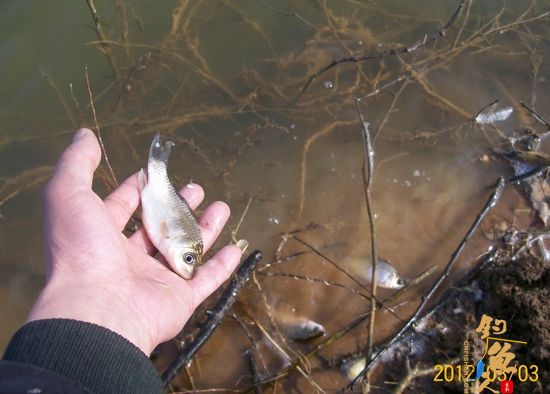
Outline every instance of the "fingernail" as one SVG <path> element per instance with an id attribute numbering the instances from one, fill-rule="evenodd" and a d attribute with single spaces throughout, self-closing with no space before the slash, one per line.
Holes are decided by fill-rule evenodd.
<path id="1" fill-rule="evenodd" d="M 78 130 L 73 139 L 73 141 L 76 141 L 81 139 L 92 132 L 91 130 L 84 128 L 82 128 Z"/>

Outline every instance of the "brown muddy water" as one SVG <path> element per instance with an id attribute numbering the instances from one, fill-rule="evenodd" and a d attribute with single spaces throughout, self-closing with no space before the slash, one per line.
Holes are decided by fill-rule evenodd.
<path id="1" fill-rule="evenodd" d="M 84 75 L 87 66 L 105 147 L 119 181 L 144 166 L 151 137 L 159 131 L 177 143 L 169 166 L 174 184 L 181 185 L 192 180 L 206 188 L 206 204 L 222 198 L 234 213 L 217 247 L 228 241 L 248 205 L 237 235 L 264 252 L 264 265 L 274 260 L 283 234 L 315 223 L 321 226 L 300 233 L 301 238 L 364 283 L 370 248 L 370 235 L 362 177 L 364 151 L 361 126 L 355 104 L 357 100 L 373 136 L 375 170 L 370 193 L 375 214 L 377 255 L 390 261 L 403 277 L 411 279 L 435 265 L 434 273 L 402 295 L 395 314 L 377 313 L 374 344 L 384 341 L 412 314 L 422 295 L 436 279 L 483 204 L 498 176 L 511 174 L 507 165 L 488 155 L 489 149 L 503 147 L 519 128 L 540 126 L 519 103 L 523 102 L 549 120 L 550 2 L 453 1 L 261 1 L 96 1 L 105 43 L 101 48 L 86 1 L 69 2 L 12 1 L 0 3 L 0 66 L 3 74 L 0 95 L 0 351 L 23 321 L 44 281 L 41 225 L 40 192 L 56 159 L 78 126 L 93 127 Z M 233 311 L 250 330 L 264 359 L 259 365 L 260 376 L 266 379 L 289 362 L 277 346 L 282 346 L 293 361 L 310 346 L 275 336 L 276 346 L 256 328 L 254 321 L 273 334 L 270 313 L 299 314 L 322 324 L 329 335 L 369 309 L 369 301 L 348 289 L 359 287 L 350 279 L 296 240 L 289 239 L 279 253 L 283 257 L 295 252 L 308 252 L 286 263 L 262 270 L 241 295 Z M 252 381 L 243 351 L 252 346 L 246 334 L 236 321 L 228 318 L 187 369 L 193 380 L 177 378 L 177 388 L 246 388 Z M 328 390 L 340 389 L 349 381 L 336 369 L 327 370 L 318 358 L 310 358 L 311 380 L 294 374 L 276 384 L 279 392 L 314 392 L 316 385 Z M 488 222 L 531 223 L 536 219 L 527 202 L 513 186 L 508 187 Z M 365 323 L 321 353 L 326 360 L 362 350 L 368 333 Z M 451 278 L 458 278 L 491 244 L 479 231 L 468 245 Z M 479 111 L 498 98 L 496 109 L 513 108 L 509 118 L 484 125 L 473 121 Z M 95 190 L 104 197 L 114 185 L 104 164 L 97 173 Z M 369 60 L 343 63 L 322 72 L 303 90 L 309 78 L 336 59 L 381 54 Z M 345 287 L 271 274 L 282 273 L 337 282 Z M 159 356 L 159 368 L 165 366 L 177 348 L 175 343 Z M 347 263 L 350 257 L 364 257 L 364 265 Z M 383 393 L 394 387 L 377 381 Z M 380 296 L 390 295 L 392 290 L 379 289 Z M 451 18 L 461 3 L 460 14 Z"/>

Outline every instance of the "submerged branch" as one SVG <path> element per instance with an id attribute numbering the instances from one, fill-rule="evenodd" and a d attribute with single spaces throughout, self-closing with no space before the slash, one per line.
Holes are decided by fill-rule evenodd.
<path id="1" fill-rule="evenodd" d="M 208 321 L 202 326 L 195 340 L 185 347 L 180 355 L 169 366 L 162 375 L 162 379 L 166 387 L 183 366 L 187 364 L 211 336 L 236 299 L 238 293 L 248 279 L 250 275 L 262 258 L 261 252 L 256 250 L 247 257 L 237 270 L 230 283 L 221 296 L 219 300 L 210 313 Z"/>
<path id="2" fill-rule="evenodd" d="M 435 41 L 440 37 L 445 36 L 448 29 L 455 23 L 466 3 L 466 0 L 461 0 L 457 8 L 442 29 L 435 33 L 430 35 L 426 34 L 423 39 L 402 47 L 392 49 L 379 53 L 369 55 L 357 56 L 350 56 L 333 60 L 333 61 L 310 76 L 305 84 L 294 100 L 295 101 L 301 97 L 309 87 L 314 80 L 326 72 L 340 64 L 347 63 L 357 63 L 365 61 L 378 59 L 389 56 L 393 56 L 405 53 L 409 53 L 425 46 L 430 43 Z"/>
<path id="3" fill-rule="evenodd" d="M 475 231 L 483 219 L 487 214 L 496 204 L 506 183 L 503 178 L 500 178 L 494 190 L 476 217 L 474 221 L 461 241 L 453 253 L 443 272 L 432 286 L 426 295 L 422 297 L 422 301 L 407 323 L 384 345 L 375 353 L 372 359 L 355 379 L 354 378 L 348 387 L 353 387 L 357 382 L 367 371 L 371 369 L 378 357 L 384 353 L 394 344 L 401 340 L 407 331 L 414 326 L 426 309 L 428 303 L 434 295 L 441 287 L 442 283 L 449 277 L 450 272 L 464 248 L 467 242 Z"/>
<path id="4" fill-rule="evenodd" d="M 93 95 L 91 89 L 88 73 L 87 66 L 85 69 L 85 79 L 88 92 L 89 96 L 90 105 L 95 127 L 96 128 L 98 140 L 100 144 L 106 164 L 108 168 L 113 181 L 116 187 L 120 186 L 109 160 L 102 138 L 101 132 L 98 123 L 94 103 Z"/>
<path id="5" fill-rule="evenodd" d="M 372 264 L 371 275 L 371 295 L 369 323 L 368 330 L 367 345 L 365 355 L 367 364 L 371 361 L 374 332 L 374 327 L 376 312 L 376 300 L 378 260 L 376 252 L 375 235 L 375 226 L 372 203 L 370 197 L 370 190 L 372 183 L 374 167 L 374 152 L 369 127 L 369 123 L 365 121 L 358 102 L 356 100 L 356 109 L 360 120 L 363 133 L 362 136 L 364 151 L 364 159 L 362 167 L 365 202 L 368 215 L 370 229 L 371 249 L 371 260 Z M 363 392 L 370 392 L 370 370 L 365 370 Z"/>
<path id="6" fill-rule="evenodd" d="M 119 73 L 118 68 L 115 57 L 113 55 L 109 46 L 107 38 L 104 32 L 101 24 L 101 20 L 96 8 L 93 0 L 86 0 L 89 9 L 91 14 L 94 21 L 95 30 L 99 40 L 100 44 L 100 48 L 101 52 L 105 55 L 111 67 L 114 76 L 116 80 L 119 80 Z"/>

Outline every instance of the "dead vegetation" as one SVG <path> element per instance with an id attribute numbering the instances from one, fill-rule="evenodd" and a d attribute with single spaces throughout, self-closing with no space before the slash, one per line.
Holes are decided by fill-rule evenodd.
<path id="1" fill-rule="evenodd" d="M 539 97 L 542 71 L 549 58 L 542 48 L 550 14 L 544 2 L 531 1 L 520 5 L 508 2 L 484 8 L 478 0 L 445 1 L 446 17 L 423 18 L 422 13 L 401 11 L 373 2 L 346 0 L 341 5 L 325 0 L 307 6 L 263 0 L 248 9 L 242 2 L 179 1 L 170 14 L 166 33 L 154 44 L 138 39 L 148 20 L 124 0 L 116 0 L 116 16 L 107 27 L 99 4 L 86 0 L 97 39 L 86 44 L 104 56 L 112 73 L 112 81 L 102 91 L 93 91 L 94 69 L 85 71 L 85 96 L 62 88 L 49 75 L 45 76 L 67 117 L 67 133 L 77 125 L 87 125 L 98 133 L 108 170 L 101 175 L 106 189 L 117 185 L 117 166 L 141 167 L 143 155 L 136 147 L 160 130 L 184 149 L 196 168 L 200 168 L 205 189 L 213 188 L 227 200 L 243 200 L 243 214 L 233 229 L 233 239 L 253 207 L 266 196 L 246 190 L 246 195 L 235 189 L 236 180 L 265 134 L 293 135 L 295 122 L 306 125 L 292 169 L 297 175 L 293 185 L 295 214 L 272 253 L 266 255 L 232 308 L 235 297 L 223 297 L 206 319 L 199 315 L 198 339 L 188 341 L 194 327 L 188 327 L 178 340 L 185 340 L 184 347 L 175 344 L 180 359 L 164 376 L 169 392 L 285 392 L 291 388 L 305 392 L 342 390 L 372 392 L 413 392 L 443 389 L 432 381 L 434 363 L 456 365 L 460 356 L 460 338 L 470 337 L 482 307 L 475 302 L 473 295 L 483 291 L 486 297 L 505 297 L 495 288 L 483 288 L 475 283 L 511 261 L 521 251 L 523 259 L 547 231 L 548 203 L 548 156 L 536 146 L 517 146 L 520 137 L 501 130 L 498 122 L 475 122 L 490 102 L 475 91 L 462 96 L 441 81 L 462 78 L 472 57 L 481 63 L 509 61 L 513 70 L 518 59 L 528 63 L 530 85 L 523 90 L 494 82 L 499 96 L 510 105 L 521 126 L 530 128 L 535 139 L 548 134 L 550 126 L 539 103 L 549 98 Z M 402 289 L 381 295 L 377 294 L 377 241 L 383 237 L 375 227 L 377 209 L 370 194 L 383 184 L 374 181 L 377 170 L 387 159 L 374 159 L 379 144 L 437 148 L 443 151 L 450 140 L 453 149 L 474 134 L 486 143 L 473 160 L 504 160 L 516 172 L 486 189 L 479 188 L 487 199 L 480 211 L 473 208 L 465 221 L 472 222 L 448 261 L 431 264 Z M 374 261 L 370 286 L 320 248 L 329 225 L 304 225 L 312 219 L 306 209 L 319 203 L 319 197 L 309 191 L 314 153 L 320 143 L 348 129 L 355 130 L 356 142 L 365 148 L 355 160 L 364 177 L 363 190 L 368 216 L 370 242 L 366 251 Z M 323 336 L 304 342 L 287 339 L 276 318 L 274 282 L 282 279 L 308 286 L 344 292 L 365 308 Z M 519 181 L 527 190 L 526 196 L 543 220 L 491 237 L 491 250 L 482 252 L 462 281 L 450 279 L 459 256 L 487 213 L 496 206 L 503 188 L 514 188 Z M 204 341 L 222 319 L 238 325 L 230 334 L 245 340 L 246 371 L 234 376 L 232 387 L 207 388 L 198 357 L 190 364 L 197 352 L 196 341 Z M 206 50 L 219 36 L 207 34 L 221 15 L 230 15 L 263 59 L 231 71 L 235 62 L 222 63 L 229 50 Z M 19 193 L 43 183 L 52 168 L 37 168 L 4 181 L 0 188 L 0 208 Z M 266 22 L 290 26 L 301 37 L 289 46 L 278 43 Z M 434 125 L 412 119 L 410 128 L 395 132 L 405 122 L 399 122 L 400 111 L 413 116 L 415 109 L 408 106 L 412 96 L 419 103 L 419 117 L 431 113 Z M 290 269 L 311 256 L 329 267 L 320 272 L 297 272 Z M 548 279 L 548 253 L 545 245 L 529 257 Z M 393 332 L 382 337 L 373 334 L 380 314 L 391 316 Z M 353 361 L 364 359 L 352 377 L 346 372 Z M 390 373 L 381 372 L 379 366 L 389 362 L 395 366 Z M 537 327 L 542 342 L 547 341 L 547 328 Z M 126 153 L 113 155 L 111 146 L 123 146 Z M 167 355 L 159 354 L 159 368 L 165 368 Z M 285 156 L 268 165 L 284 167 Z M 411 356 L 413 345 L 425 349 Z M 379 28 L 376 18 L 382 19 L 388 26 Z M 219 366 L 226 362 L 224 353 L 219 355 Z M 461 390 L 458 384 L 448 384 L 450 390 Z M 459 308 L 463 311 L 457 317 L 451 312 Z"/>

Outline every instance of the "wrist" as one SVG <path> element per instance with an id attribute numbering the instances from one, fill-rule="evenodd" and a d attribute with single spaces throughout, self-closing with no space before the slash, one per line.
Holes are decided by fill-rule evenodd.
<path id="1" fill-rule="evenodd" d="M 108 329 L 120 335 L 132 343 L 148 356 L 153 351 L 154 346 L 142 321 L 127 303 L 122 300 L 116 292 L 109 292 L 104 285 L 100 286 L 90 284 L 80 283 L 73 280 L 56 280 L 55 275 L 48 282 L 42 291 L 29 314 L 27 322 L 56 318 L 77 320 L 94 324 Z"/>

